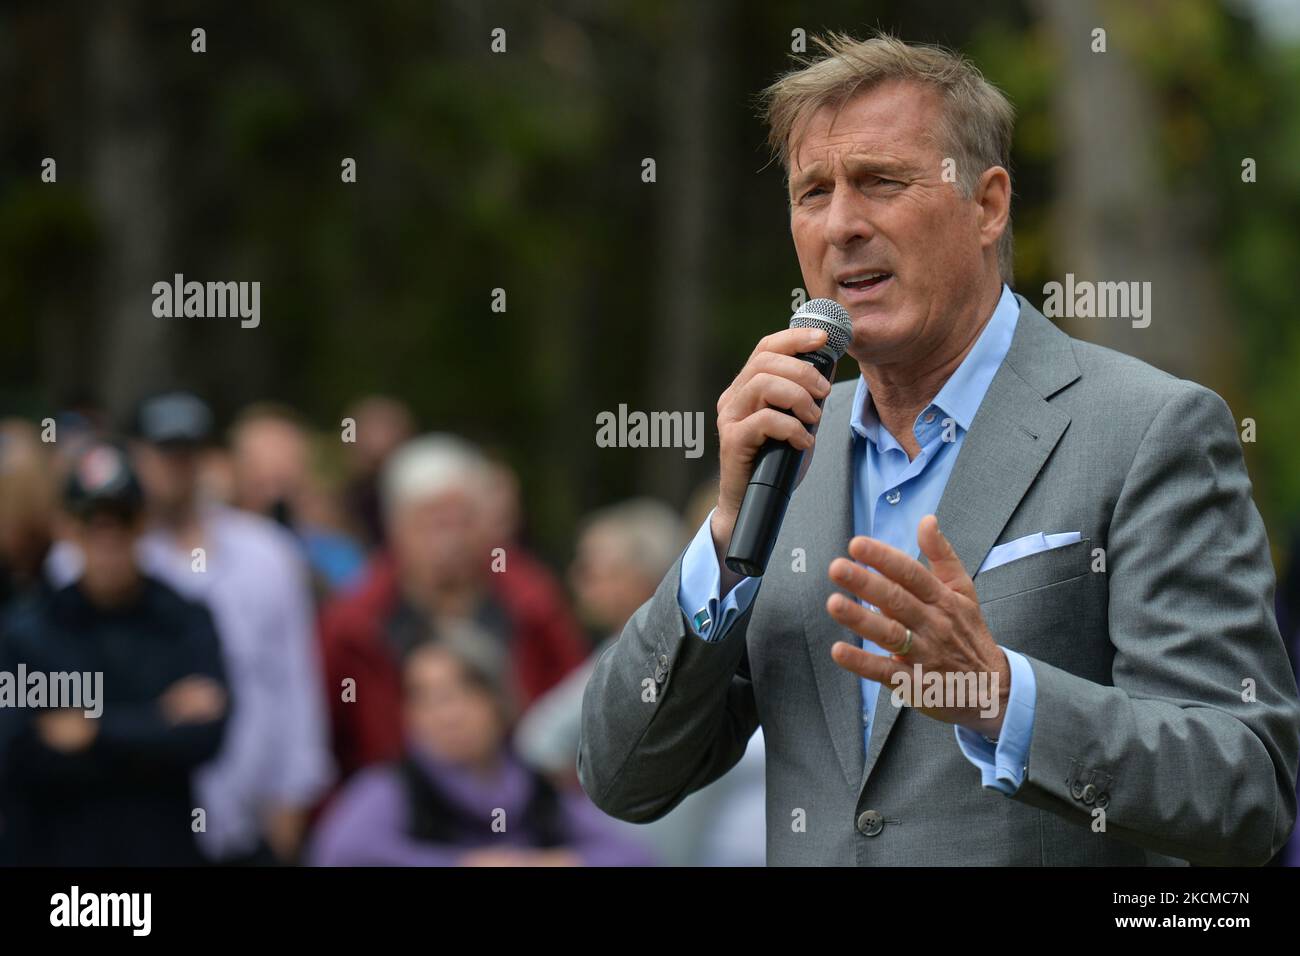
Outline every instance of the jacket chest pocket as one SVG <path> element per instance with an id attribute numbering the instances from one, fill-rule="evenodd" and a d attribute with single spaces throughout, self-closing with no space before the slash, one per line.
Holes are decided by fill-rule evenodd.
<path id="1" fill-rule="evenodd" d="M 981 605 L 986 605 L 1031 591 L 1052 586 L 1090 573 L 1091 539 L 1085 538 L 1074 543 L 1033 553 L 977 574 L 973 580 Z"/>
<path id="2" fill-rule="evenodd" d="M 1090 538 L 1075 543 L 1026 556 L 977 575 L 974 581 L 986 624 L 998 644 L 1045 661 L 1066 666 L 1073 654 L 1091 643 L 1084 636 L 1094 634 L 1105 618 L 1105 573 L 1092 573 Z"/>

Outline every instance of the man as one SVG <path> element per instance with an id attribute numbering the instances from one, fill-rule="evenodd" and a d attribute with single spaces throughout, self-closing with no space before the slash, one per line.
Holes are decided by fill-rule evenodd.
<path id="1" fill-rule="evenodd" d="M 218 639 L 208 611 L 141 572 L 134 551 L 142 526 L 143 504 L 139 485 L 121 448 L 96 442 L 78 458 L 68 479 L 66 497 L 72 532 L 85 560 L 79 579 L 49 596 L 36 596 L 11 616 L 0 644 L 0 673 L 42 675 L 51 689 L 59 673 L 90 681 L 92 701 L 49 701 L 47 710 L 0 707 L 0 770 L 13 862 L 22 865 L 193 865 L 203 862 L 195 838 L 197 801 L 191 791 L 191 772 L 217 752 L 226 722 L 227 698 Z"/>
<path id="2" fill-rule="evenodd" d="M 46 587 L 43 566 L 52 542 L 52 527 L 56 501 L 56 489 L 49 446 L 41 441 L 36 426 L 20 419 L 0 419 L 0 617 L 6 607 Z"/>
<path id="3" fill-rule="evenodd" d="M 402 744 L 400 662 L 411 648 L 429 639 L 450 623 L 472 619 L 509 649 L 511 692 L 524 708 L 584 661 L 584 642 L 557 586 L 520 566 L 509 544 L 492 539 L 501 522 L 488 519 L 490 476 L 487 460 L 475 447 L 449 434 L 429 434 L 405 443 L 385 464 L 381 484 L 388 548 L 377 556 L 356 592 L 338 598 L 322 612 L 321 629 L 336 758 L 343 777 L 371 764 L 400 759 Z"/>
<path id="4" fill-rule="evenodd" d="M 257 403 L 244 409 L 230 429 L 229 442 L 232 478 L 232 503 L 241 509 L 271 518 L 287 529 L 296 540 L 312 573 L 315 593 L 322 598 L 357 584 L 366 562 L 363 550 L 340 528 L 342 522 L 331 496 L 313 470 L 312 434 L 293 409 L 272 403 Z"/>
<path id="5" fill-rule="evenodd" d="M 1063 334 L 1009 287 L 1012 110 L 1004 97 L 958 56 L 889 39 L 830 37 L 825 58 L 783 78 L 767 92 L 772 142 L 788 173 L 791 233 L 809 295 L 835 298 L 852 314 L 851 354 L 862 375 L 833 387 L 793 355 L 818 348 L 825 334 L 791 329 L 765 337 L 718 403 L 721 476 L 717 506 L 684 555 L 597 666 L 586 692 L 579 777 L 599 807 L 628 820 L 652 820 L 731 767 L 760 723 L 768 752 L 768 861 L 775 864 L 910 865 L 1263 863 L 1283 844 L 1294 822 L 1300 708 L 1270 605 L 1274 573 L 1229 410 L 1212 391 Z M 789 508 L 765 578 L 742 580 L 721 564 L 757 450 L 771 438 L 811 452 L 818 449 Z"/>
<path id="6" fill-rule="evenodd" d="M 233 702 L 230 724 L 221 753 L 197 773 L 196 788 L 208 822 L 199 839 L 205 854 L 224 864 L 266 864 L 295 859 L 309 812 L 333 779 L 311 597 L 306 567 L 291 536 L 273 522 L 205 499 L 200 488 L 200 458 L 212 435 L 213 417 L 206 403 L 190 392 L 176 391 L 149 396 L 134 411 L 130 449 L 144 489 L 149 527 L 138 546 L 145 569 L 190 599 L 206 603 L 214 617 L 230 679 Z M 76 554 L 56 551 L 55 573 L 66 575 L 76 564 Z"/>
<path id="7" fill-rule="evenodd" d="M 345 511 L 367 550 L 379 549 L 385 545 L 385 530 L 380 497 L 380 479 L 385 463 L 395 450 L 415 436 L 417 432 L 414 416 L 405 403 L 393 397 L 381 395 L 368 395 L 352 403 L 345 412 L 345 421 L 350 419 L 355 427 L 355 440 L 345 445 L 350 476 L 343 493 Z"/>

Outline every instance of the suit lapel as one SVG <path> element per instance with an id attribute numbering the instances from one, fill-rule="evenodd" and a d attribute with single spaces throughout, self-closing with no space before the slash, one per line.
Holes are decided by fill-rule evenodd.
<path id="1" fill-rule="evenodd" d="M 967 434 L 936 512 L 941 530 L 954 547 L 968 573 L 973 577 L 1070 423 L 1070 416 L 1046 399 L 1080 376 L 1068 338 L 1022 298 L 1022 308 L 1008 355 L 994 377 Z"/>
<path id="2" fill-rule="evenodd" d="M 940 529 L 952 544 L 968 573 L 973 577 L 1071 421 L 1068 415 L 1047 403 L 1005 364 L 995 377 L 965 440 L 937 510 Z"/>
<path id="3" fill-rule="evenodd" d="M 808 538 L 798 541 L 798 532 L 790 538 L 791 545 L 806 548 L 806 583 L 797 587 L 801 602 L 804 632 L 821 703 L 830 736 L 849 786 L 856 786 L 861 777 L 863 762 L 860 678 L 835 664 L 829 653 L 835 641 L 852 640 L 855 635 L 836 624 L 826 610 L 826 601 L 835 589 L 827 574 L 830 561 L 845 554 L 853 532 L 851 459 L 853 433 L 849 425 L 854 385 L 846 381 L 826 404 L 826 414 L 819 425 L 813 461 L 801 487 L 796 491 L 786 523 L 795 529 L 808 528 Z"/>
<path id="4" fill-rule="evenodd" d="M 994 377 L 964 440 L 936 512 L 941 530 L 954 547 L 968 573 L 973 577 L 1070 423 L 1070 416 L 1046 400 L 1080 376 L 1069 339 L 1021 297 L 1021 309 L 1010 349 Z M 882 687 L 874 714 L 871 741 L 862 766 L 860 785 L 864 787 L 902 710 L 891 705 L 889 687 Z"/>

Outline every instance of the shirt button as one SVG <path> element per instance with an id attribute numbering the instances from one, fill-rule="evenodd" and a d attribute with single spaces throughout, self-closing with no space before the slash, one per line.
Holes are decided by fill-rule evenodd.
<path id="1" fill-rule="evenodd" d="M 923 421 L 927 424 L 932 423 L 936 416 L 932 413 L 927 413 L 924 417 Z"/>
<path id="2" fill-rule="evenodd" d="M 857 829 L 865 836 L 873 837 L 879 834 L 884 828 L 883 816 L 879 811 L 869 810 L 859 815 L 856 822 Z"/>
<path id="3" fill-rule="evenodd" d="M 901 499 L 901 493 L 897 488 L 888 492 L 885 496 L 887 502 L 892 505 L 898 504 Z"/>

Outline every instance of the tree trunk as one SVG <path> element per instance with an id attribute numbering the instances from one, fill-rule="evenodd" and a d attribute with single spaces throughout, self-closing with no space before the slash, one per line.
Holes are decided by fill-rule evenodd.
<path id="1" fill-rule="evenodd" d="M 1114 17 L 1104 16 L 1109 7 L 1094 0 L 1033 0 L 1056 47 L 1061 67 L 1052 113 L 1058 128 L 1057 197 L 1054 213 L 1054 256 L 1058 282 L 1071 272 L 1077 280 L 1151 282 L 1150 326 L 1138 328 L 1122 318 L 1076 318 L 1060 322 L 1072 335 L 1137 356 L 1175 374 L 1231 390 L 1230 343 L 1224 333 L 1224 297 L 1221 283 L 1202 237 L 1208 227 L 1205 206 L 1194 196 L 1171 196 L 1161 180 L 1156 147 L 1159 118 L 1147 86 L 1128 57 Z M 1092 52 L 1092 30 L 1106 27 L 1106 52 Z"/>
<path id="2" fill-rule="evenodd" d="M 721 45 L 716 40 L 726 4 L 679 4 L 668 54 L 658 81 L 664 143 L 656 155 L 657 182 L 644 186 L 655 191 L 659 208 L 659 221 L 652 373 L 653 410 L 680 411 L 684 417 L 704 412 L 704 460 L 716 451 L 714 400 L 703 392 L 702 371 L 712 318 L 708 275 L 716 263 L 711 256 L 718 237 L 719 195 L 715 162 L 718 151 L 716 95 Z M 699 459 L 687 459 L 682 451 L 659 451 L 650 453 L 652 465 L 643 474 L 643 489 L 680 506 L 686 501 L 692 481 L 700 481 Z"/>
<path id="3" fill-rule="evenodd" d="M 90 163 L 90 193 L 100 224 L 102 251 L 97 300 L 103 317 L 99 389 L 102 402 L 111 415 L 120 416 L 139 396 L 141 389 L 165 380 L 171 374 L 168 323 L 178 320 L 156 318 L 152 313 L 152 283 L 173 278 L 164 253 L 166 247 L 163 187 L 166 147 L 157 97 L 158 83 L 148 74 L 152 57 L 146 54 L 139 33 L 140 10 L 134 3 L 100 5 L 90 37 L 90 82 L 94 100 Z M 178 31 L 175 42 L 189 44 L 188 31 Z"/>

